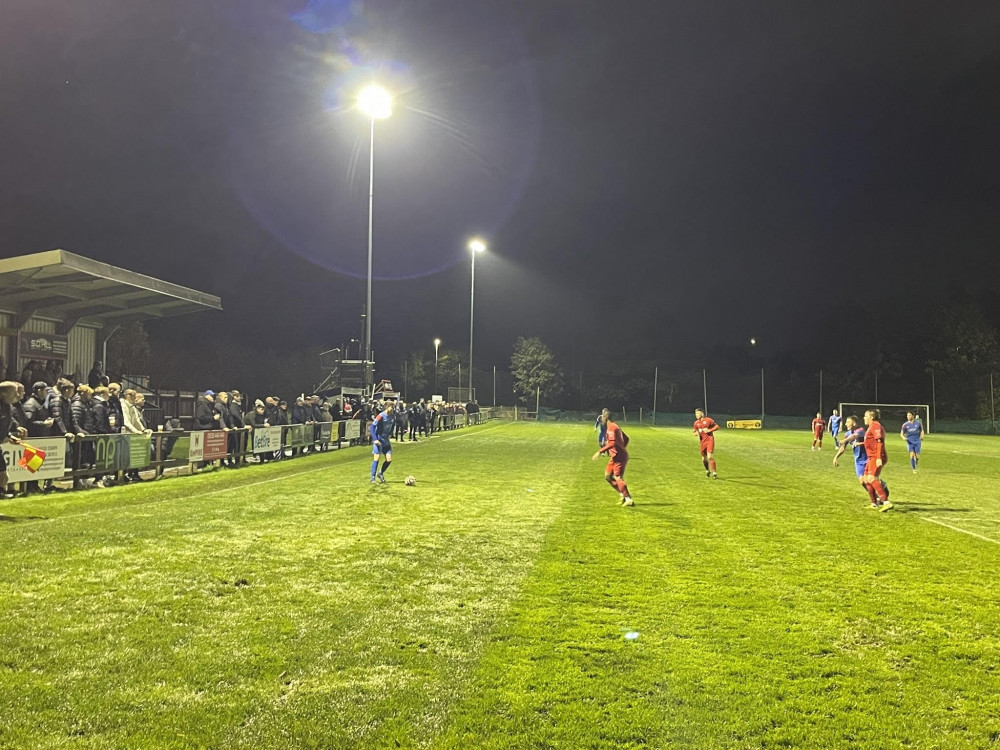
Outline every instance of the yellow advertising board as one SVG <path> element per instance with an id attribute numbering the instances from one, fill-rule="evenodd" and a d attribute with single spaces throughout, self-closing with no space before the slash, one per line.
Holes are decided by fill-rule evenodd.
<path id="1" fill-rule="evenodd" d="M 727 421 L 726 425 L 728 429 L 762 429 L 762 421 L 759 419 L 754 420 L 737 420 Z"/>

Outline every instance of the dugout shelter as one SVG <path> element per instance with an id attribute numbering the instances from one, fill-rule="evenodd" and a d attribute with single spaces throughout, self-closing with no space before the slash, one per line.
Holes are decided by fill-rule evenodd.
<path id="1" fill-rule="evenodd" d="M 65 373 L 77 373 L 85 377 L 95 360 L 106 361 L 106 342 L 120 326 L 127 323 L 222 309 L 219 297 L 77 255 L 61 249 L 0 259 L 0 356 L 16 377 L 30 360 L 60 360 Z"/>

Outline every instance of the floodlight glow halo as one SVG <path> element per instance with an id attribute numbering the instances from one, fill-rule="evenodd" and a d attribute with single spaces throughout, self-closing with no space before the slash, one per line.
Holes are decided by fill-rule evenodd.
<path id="1" fill-rule="evenodd" d="M 364 87 L 360 92 L 358 98 L 358 107 L 364 114 L 373 119 L 386 119 L 392 115 L 392 98 L 389 92 L 382 87 L 374 84 Z"/>

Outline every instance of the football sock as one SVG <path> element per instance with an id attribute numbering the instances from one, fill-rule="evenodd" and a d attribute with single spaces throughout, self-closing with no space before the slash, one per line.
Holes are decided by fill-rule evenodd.
<path id="1" fill-rule="evenodd" d="M 916 468 L 917 463 L 915 458 L 910 458 L 911 468 L 915 470 Z"/>
<path id="2" fill-rule="evenodd" d="M 376 459 L 372 462 L 371 469 L 371 478 L 373 479 L 375 478 L 378 466 L 378 459 Z"/>
<path id="3" fill-rule="evenodd" d="M 609 474 L 605 478 L 608 483 L 615 489 L 618 490 L 618 485 L 613 476 Z"/>
<path id="4" fill-rule="evenodd" d="M 714 459 L 710 459 L 708 463 L 710 471 L 713 473 L 716 473 L 716 463 Z"/>
<path id="5" fill-rule="evenodd" d="M 618 481 L 616 486 L 619 492 L 626 497 L 631 497 L 626 483 L 623 479 Z"/>
<path id="6" fill-rule="evenodd" d="M 707 458 L 705 459 L 703 459 L 703 464 L 706 471 L 709 470 L 709 462 Z"/>
<path id="7" fill-rule="evenodd" d="M 880 480 L 876 480 L 873 484 L 874 491 L 881 501 L 884 502 L 888 499 L 885 486 Z"/>
<path id="8" fill-rule="evenodd" d="M 386 460 L 383 464 L 379 473 L 384 476 L 385 473 L 388 469 L 392 461 Z"/>
<path id="9" fill-rule="evenodd" d="M 870 484 L 864 484 L 863 486 L 867 492 L 871 500 L 872 504 L 877 504 L 878 499 L 875 493 L 874 487 Z"/>

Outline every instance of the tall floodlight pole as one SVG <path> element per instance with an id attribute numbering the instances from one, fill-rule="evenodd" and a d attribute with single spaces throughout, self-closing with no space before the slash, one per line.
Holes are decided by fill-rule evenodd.
<path id="1" fill-rule="evenodd" d="M 475 238 L 469 241 L 468 246 L 471 253 L 471 275 L 470 298 L 470 331 L 469 354 L 468 397 L 470 403 L 473 399 L 473 358 L 474 304 L 475 274 L 475 263 L 477 255 L 485 251 L 487 247 L 484 241 L 478 238 Z"/>
<path id="2" fill-rule="evenodd" d="M 435 347 L 435 358 L 434 381 L 434 390 L 436 396 L 438 393 L 438 373 L 439 347 L 442 341 L 438 338 L 435 338 L 433 343 Z"/>
<path id="3" fill-rule="evenodd" d="M 392 100 L 390 94 L 384 89 L 376 85 L 370 85 L 361 90 L 358 100 L 359 109 L 370 118 L 370 177 L 368 227 L 367 282 L 365 329 L 365 384 L 369 386 L 370 366 L 372 357 L 371 336 L 372 316 L 373 228 L 373 208 L 375 120 L 388 118 L 392 113 Z"/>

